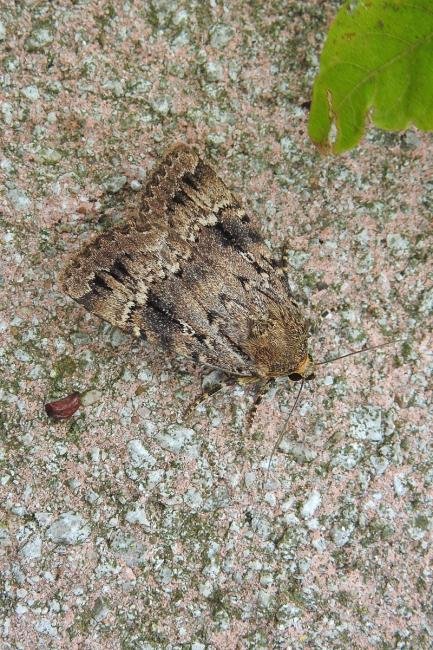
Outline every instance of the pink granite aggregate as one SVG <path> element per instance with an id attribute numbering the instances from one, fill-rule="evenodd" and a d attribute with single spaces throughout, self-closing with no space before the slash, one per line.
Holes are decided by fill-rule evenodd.
<path id="1" fill-rule="evenodd" d="M 432 590 L 433 468 L 432 443 L 432 274 L 433 136 L 412 130 L 400 135 L 370 129 L 359 147 L 343 156 L 323 158 L 307 137 L 308 99 L 327 27 L 340 4 L 337 0 L 198 2 L 194 0 L 8 2 L 0 3 L 0 239 L 0 428 L 1 568 L 0 646 L 6 650 L 65 649 L 80 650 L 239 649 L 429 649 L 433 645 Z M 260 217 L 267 241 L 276 254 L 288 242 L 289 281 L 312 320 L 311 353 L 319 362 L 367 345 L 392 342 L 390 346 L 318 367 L 316 379 L 306 386 L 266 477 L 271 452 L 295 398 L 296 388 L 282 379 L 260 404 L 250 431 L 244 426 L 253 393 L 242 386 L 224 390 L 184 419 L 182 413 L 213 375 L 127 337 L 88 314 L 58 291 L 57 277 L 66 257 L 93 233 L 115 224 L 137 199 L 146 175 L 162 152 L 177 140 L 193 144 L 217 165 L 224 179 Z M 76 391 L 83 392 L 85 404 L 69 421 L 56 423 L 45 417 L 44 404 Z"/>

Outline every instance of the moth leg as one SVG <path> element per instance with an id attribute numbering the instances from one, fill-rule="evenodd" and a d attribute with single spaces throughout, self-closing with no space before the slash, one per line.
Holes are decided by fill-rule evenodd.
<path id="1" fill-rule="evenodd" d="M 246 417 L 246 431 L 247 435 L 250 432 L 257 410 L 268 390 L 270 386 L 274 381 L 273 378 L 259 382 L 257 385 L 257 393 L 249 410 Z"/>
<path id="2" fill-rule="evenodd" d="M 290 243 L 288 239 L 285 239 L 282 244 L 280 248 L 279 255 L 278 257 L 274 258 L 274 262 L 279 273 L 286 275 L 290 269 L 296 271 L 298 270 L 288 261 L 288 257 L 290 249 Z"/>
<path id="3" fill-rule="evenodd" d="M 208 389 L 203 390 L 203 392 L 188 405 L 183 414 L 184 418 L 188 417 L 195 409 L 198 406 L 202 404 L 224 389 L 228 387 L 232 386 L 236 383 L 234 379 L 230 377 L 226 377 L 221 383 L 214 386 Z"/>

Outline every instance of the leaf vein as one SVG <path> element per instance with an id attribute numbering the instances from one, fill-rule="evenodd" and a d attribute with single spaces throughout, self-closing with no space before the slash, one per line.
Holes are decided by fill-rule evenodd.
<path id="1" fill-rule="evenodd" d="M 351 90 L 343 96 L 339 102 L 335 107 L 340 108 L 357 90 L 376 76 L 382 71 L 389 67 L 404 55 L 407 53 L 412 52 L 422 43 L 424 44 L 433 39 L 433 32 L 429 36 L 422 41 L 418 41 L 411 47 L 404 51 L 400 52 L 380 66 L 374 67 L 368 75 L 353 86 Z M 348 63 L 346 62 L 340 62 L 332 67 L 335 68 L 340 64 Z"/>

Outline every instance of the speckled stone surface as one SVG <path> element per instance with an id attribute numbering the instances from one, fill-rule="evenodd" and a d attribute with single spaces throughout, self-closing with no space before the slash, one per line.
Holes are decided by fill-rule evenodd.
<path id="1" fill-rule="evenodd" d="M 413 131 L 403 135 L 371 131 L 358 149 L 338 158 L 321 158 L 307 138 L 307 104 L 326 29 L 339 4 L 335 1 L 203 2 L 197 1 L 63 2 L 3 2 L 0 12 L 1 84 L 1 313 L 0 324 L 1 476 L 1 647 L 5 649 L 227 649 L 432 648 L 432 486 L 433 480 L 431 390 L 433 137 Z M 357 348 L 395 339 L 392 346 L 322 366 L 304 391 L 266 477 L 270 454 L 295 398 L 296 388 L 283 380 L 261 403 L 250 431 L 244 426 L 252 397 L 246 388 L 227 389 L 183 419 L 182 413 L 213 376 L 130 339 L 87 314 L 58 291 L 56 278 L 65 258 L 93 233 L 119 221 L 157 157 L 176 140 L 194 144 L 218 166 L 223 177 L 260 217 L 267 240 L 276 253 L 285 240 L 290 243 L 290 282 L 315 324 L 310 348 L 320 361 Z M 85 406 L 68 422 L 52 423 L 44 414 L 44 403 L 75 391 L 85 392 Z"/>

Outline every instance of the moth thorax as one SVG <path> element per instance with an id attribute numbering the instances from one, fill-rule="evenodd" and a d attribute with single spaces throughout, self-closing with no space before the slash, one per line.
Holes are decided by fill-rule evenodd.
<path id="1" fill-rule="evenodd" d="M 280 322 L 276 328 L 274 322 L 270 328 L 264 332 L 251 337 L 247 345 L 248 351 L 255 363 L 258 375 L 266 378 L 287 376 L 291 373 L 296 373 L 300 367 L 307 369 L 306 360 L 308 356 L 307 345 L 307 331 L 293 332 L 288 333 L 286 328 Z"/>
<path id="2" fill-rule="evenodd" d="M 305 357 L 298 365 L 288 376 L 291 381 L 299 381 L 303 379 L 308 380 L 314 378 L 314 372 L 315 366 L 313 361 L 308 354 Z"/>

